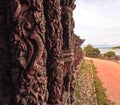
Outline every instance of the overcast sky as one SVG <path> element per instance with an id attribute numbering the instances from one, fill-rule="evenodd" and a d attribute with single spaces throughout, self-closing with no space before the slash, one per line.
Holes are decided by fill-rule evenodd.
<path id="1" fill-rule="evenodd" d="M 89 44 L 96 45 L 120 45 L 120 0 L 76 0 L 76 7 L 74 11 L 74 13 L 75 27 L 74 32 L 81 37 L 81 38 L 86 39 L 85 44 L 84 42 L 85 45 L 91 43 Z"/>

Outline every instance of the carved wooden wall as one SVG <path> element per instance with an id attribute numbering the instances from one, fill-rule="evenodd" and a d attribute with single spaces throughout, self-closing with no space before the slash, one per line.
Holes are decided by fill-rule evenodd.
<path id="1" fill-rule="evenodd" d="M 63 86 L 63 66 L 64 64 L 62 56 L 62 33 L 61 16 L 61 10 L 60 1 L 58 0 L 45 0 L 44 3 L 45 10 L 46 24 L 46 47 L 48 56 L 47 61 L 47 67 L 48 83 L 48 89 L 49 93 L 48 104 L 56 104 L 61 105 L 62 88 Z"/>
<path id="2" fill-rule="evenodd" d="M 15 92 L 16 104 L 21 105 L 42 105 L 46 104 L 47 96 L 48 95 L 46 85 L 47 87 L 46 67 L 46 60 L 47 54 L 45 48 L 45 23 L 44 14 L 43 1 L 41 0 L 11 0 L 10 6 L 11 10 L 10 12 L 11 12 L 9 19 L 13 22 L 10 23 L 14 25 L 11 28 L 10 42 L 11 44 L 11 60 L 12 64 L 11 71 L 11 76 L 13 85 Z"/>
<path id="3" fill-rule="evenodd" d="M 0 104 L 3 105 L 46 105 L 48 104 L 53 105 L 57 104 L 60 105 L 65 104 L 62 102 L 70 100 L 71 105 L 74 101 L 73 95 L 75 83 L 75 68 L 74 59 L 78 54 L 75 55 L 75 51 L 74 47 L 75 43 L 73 28 L 74 28 L 73 11 L 75 7 L 74 0 L 9 0 L 11 1 L 5 0 L 1 0 L 0 3 Z M 65 91 L 71 94 L 66 100 L 63 99 Z"/>
<path id="4" fill-rule="evenodd" d="M 83 58 L 83 56 L 82 49 L 80 47 L 85 40 L 84 39 L 80 39 L 79 36 L 75 35 L 74 36 L 74 42 L 75 40 L 74 47 L 74 65 L 76 70 L 78 68 L 76 68 L 78 64 L 79 66 L 79 64 Z"/>
<path id="5" fill-rule="evenodd" d="M 74 65 L 73 66 L 74 62 L 74 53 L 73 48 L 74 50 L 73 46 L 74 48 L 73 44 L 74 46 L 74 34 L 73 30 L 74 26 L 73 13 L 73 11 L 75 7 L 74 1 L 76 0 L 61 0 L 62 14 L 62 20 L 63 32 L 62 36 L 63 34 L 63 49 L 62 47 L 63 52 L 65 65 L 64 68 L 65 75 L 64 80 L 64 85 L 63 96 L 64 98 L 64 94 L 67 92 L 69 96 L 70 93 L 70 97 L 68 97 L 69 102 L 70 100 L 69 104 L 70 103 L 72 104 L 74 101 L 73 93 L 74 91 Z"/>

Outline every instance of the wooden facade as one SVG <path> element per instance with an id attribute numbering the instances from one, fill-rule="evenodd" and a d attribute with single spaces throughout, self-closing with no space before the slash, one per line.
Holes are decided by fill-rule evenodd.
<path id="1" fill-rule="evenodd" d="M 82 53 L 80 50 L 81 45 L 84 41 L 74 34 L 73 27 L 74 29 L 73 11 L 75 7 L 74 0 L 9 0 L 11 1 L 5 0 L 1 0 L 0 3 L 0 104 L 3 105 L 63 105 L 66 103 L 74 104 L 74 97 L 75 79 L 76 75 L 75 75 L 77 64 L 78 66 L 82 58 Z"/>

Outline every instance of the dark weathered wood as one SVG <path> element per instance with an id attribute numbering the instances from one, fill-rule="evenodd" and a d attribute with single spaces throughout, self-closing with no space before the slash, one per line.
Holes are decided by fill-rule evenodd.
<path id="1" fill-rule="evenodd" d="M 64 61 L 63 63 L 61 48 L 62 50 L 62 33 L 61 16 L 61 10 L 60 1 L 58 0 L 44 0 L 45 13 L 46 21 L 46 30 L 47 28 L 46 35 L 46 47 L 48 55 L 47 63 L 47 67 L 48 83 L 48 89 L 49 93 L 48 104 L 56 105 L 55 104 L 61 105 L 61 99 L 63 83 L 63 69 Z"/>
<path id="2" fill-rule="evenodd" d="M 68 98 L 68 102 L 72 104 L 74 101 L 73 96 L 74 90 L 74 86 L 73 86 L 72 86 L 74 79 L 75 81 L 74 76 L 74 34 L 73 30 L 74 26 L 73 13 L 73 11 L 75 7 L 74 1 L 76 0 L 59 0 L 61 1 L 62 13 L 62 18 L 63 34 L 63 46 L 62 48 L 64 57 L 65 65 L 64 69 L 65 73 L 64 83 L 63 96 L 64 98 L 64 93 L 69 92 L 67 93 L 71 95 Z"/>
<path id="3" fill-rule="evenodd" d="M 73 11 L 75 7 L 74 1 L 76 0 L 59 0 L 61 1 L 62 13 L 62 19 L 63 33 L 63 50 L 67 50 L 72 48 L 73 46 L 73 40 L 74 42 L 73 36 L 74 32 L 73 34 L 74 23 L 73 16 Z"/>
<path id="4" fill-rule="evenodd" d="M 45 44 L 45 22 L 44 15 L 43 0 L 11 0 L 10 5 L 11 13 L 9 19 L 13 22 L 11 22 L 13 26 L 11 27 L 12 29 L 10 37 L 11 49 L 12 66 L 11 73 L 12 82 L 14 87 L 15 93 L 15 103 L 19 105 L 42 105 L 46 104 L 47 96 L 47 90 L 46 85 L 47 87 L 46 67 L 46 60 L 47 56 L 44 44 Z"/>
<path id="5" fill-rule="evenodd" d="M 0 3 L 0 105 L 48 105 L 46 104 L 55 105 L 63 105 L 67 102 L 71 104 L 75 103 L 74 102 L 74 94 L 76 74 L 76 68 L 82 58 L 82 54 L 79 50 L 79 46 L 84 42 L 80 38 L 74 35 L 73 27 L 74 29 L 73 11 L 75 7 L 74 0 L 1 0 Z"/>
<path id="6" fill-rule="evenodd" d="M 76 70 L 78 68 L 76 68 L 78 64 L 79 66 L 79 64 L 83 57 L 82 49 L 80 47 L 85 40 L 84 39 L 80 39 L 80 37 L 74 34 L 74 42 L 75 40 L 74 45 L 74 65 Z"/>
<path id="7" fill-rule="evenodd" d="M 12 90 L 12 85 L 10 75 L 10 69 L 9 62 L 10 64 L 9 60 L 10 62 L 9 47 L 8 49 L 9 44 L 8 40 L 10 32 L 9 34 L 9 30 L 7 26 L 7 5 L 5 1 L 6 0 L 0 0 L 0 104 L 3 105 L 8 105 L 8 103 L 11 103 L 11 95 L 13 91 Z"/>

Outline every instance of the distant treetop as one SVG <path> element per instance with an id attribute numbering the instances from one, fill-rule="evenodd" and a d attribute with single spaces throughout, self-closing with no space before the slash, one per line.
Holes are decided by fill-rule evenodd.
<path id="1" fill-rule="evenodd" d="M 112 47 L 112 49 L 120 49 L 120 46 L 114 46 L 116 47 Z"/>
<path id="2" fill-rule="evenodd" d="M 98 48 L 94 48 L 92 45 L 88 44 L 88 45 L 84 47 L 83 51 L 86 56 L 91 57 L 99 57 L 100 53 L 99 49 Z"/>

